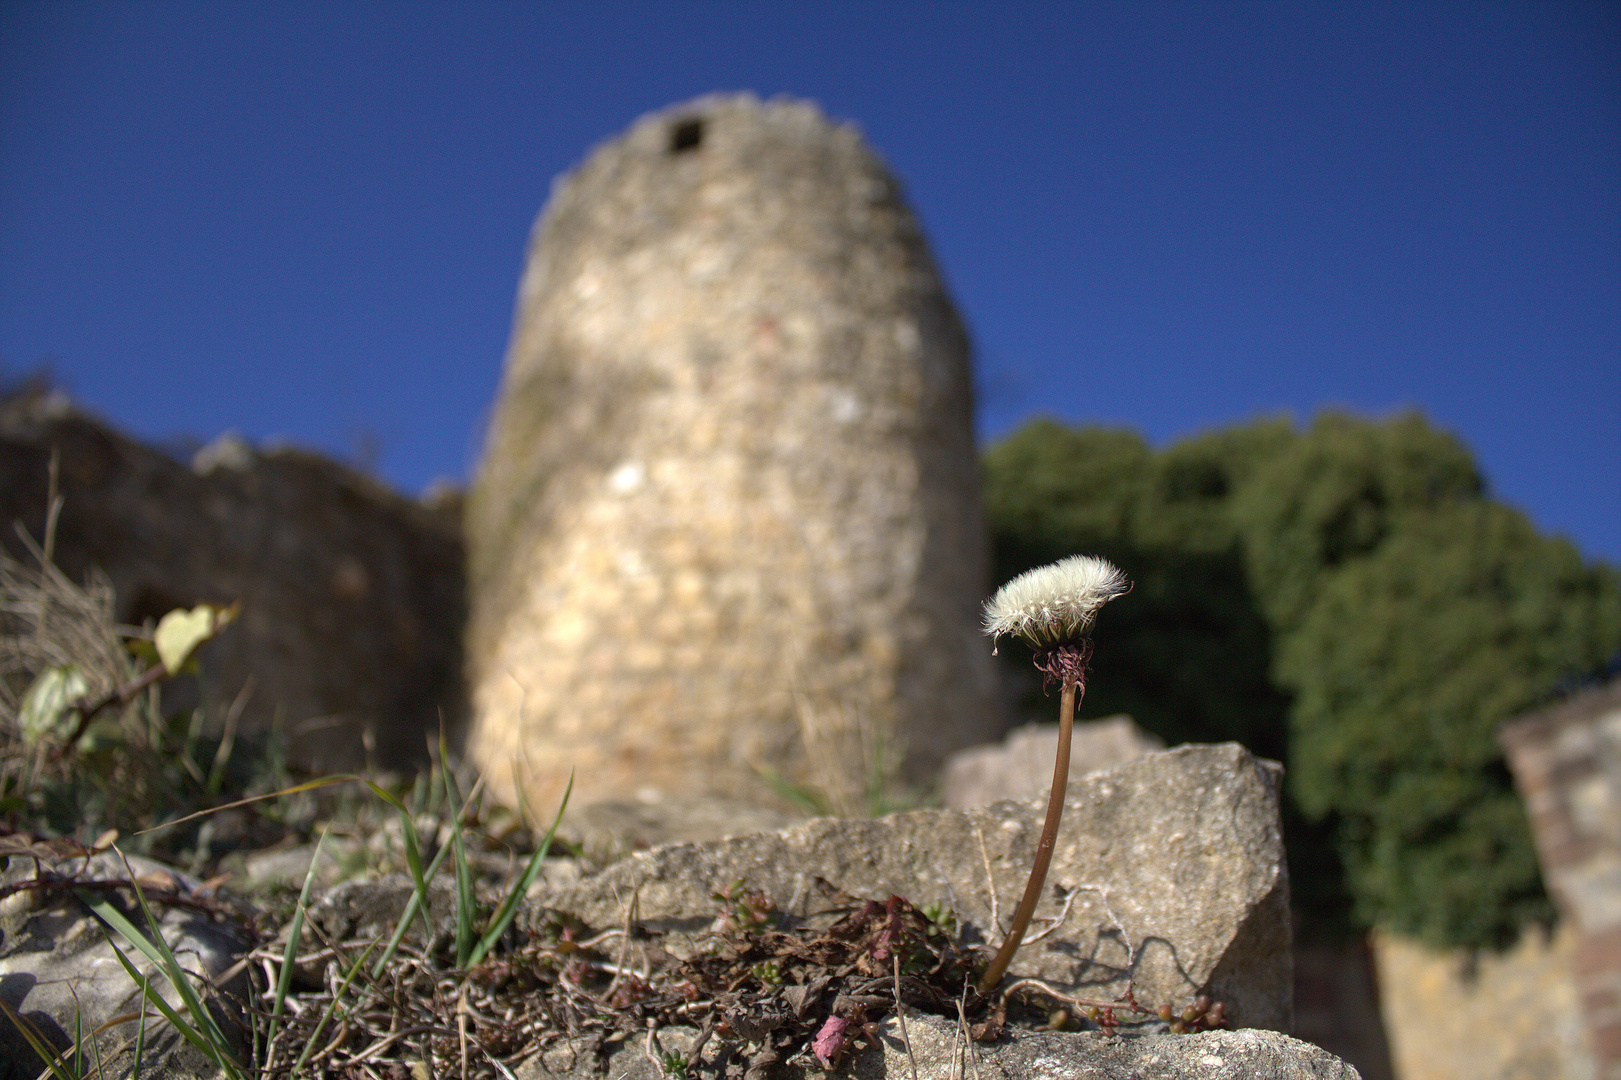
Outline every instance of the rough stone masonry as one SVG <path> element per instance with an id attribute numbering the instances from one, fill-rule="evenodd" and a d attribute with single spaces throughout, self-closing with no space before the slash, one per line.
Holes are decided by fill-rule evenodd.
<path id="1" fill-rule="evenodd" d="M 1498 736 L 1530 815 L 1545 883 L 1568 926 L 1578 935 L 1572 975 L 1586 1020 L 1591 1066 L 1588 1073 L 1604 1080 L 1621 1080 L 1621 679 L 1613 679 L 1539 711 L 1515 718 L 1500 729 Z"/>
<path id="2" fill-rule="evenodd" d="M 214 732 L 239 708 L 238 735 L 269 737 L 283 724 L 289 763 L 319 774 L 370 768 L 405 772 L 419 766 L 444 724 L 455 739 L 464 713 L 460 629 L 464 617 L 463 550 L 454 515 L 397 495 L 353 468 L 290 447 L 256 449 L 228 434 L 199 451 L 189 467 L 77 410 L 60 394 L 25 393 L 0 402 L 0 546 L 30 566 L 33 561 L 11 528 L 15 522 L 36 539 L 44 538 L 54 456 L 61 504 L 53 555 L 57 566 L 75 583 L 98 570 L 117 591 L 116 619 L 134 625 L 201 602 L 243 605 L 239 620 L 201 651 L 201 672 L 193 691 L 172 683 L 164 688 L 165 711 L 200 703 Z"/>
<path id="3" fill-rule="evenodd" d="M 648 790 L 762 799 L 768 772 L 821 790 L 839 810 L 858 801 L 870 777 L 928 777 L 953 749 L 998 738 L 1002 729 L 987 642 L 976 629 L 988 568 L 973 435 L 969 342 L 898 185 L 852 127 L 830 124 L 811 103 L 710 96 L 645 117 L 558 183 L 533 236 L 498 403 L 467 512 L 471 603 L 469 674 L 475 720 L 471 749 L 496 793 L 511 800 L 521 787 L 541 814 L 576 769 L 576 801 L 626 799 Z"/>

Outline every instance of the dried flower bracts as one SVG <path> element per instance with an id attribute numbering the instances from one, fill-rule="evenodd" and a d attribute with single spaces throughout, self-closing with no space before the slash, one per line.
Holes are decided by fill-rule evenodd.
<path id="1" fill-rule="evenodd" d="M 1025 572 L 1007 583 L 985 604 L 984 631 L 995 639 L 1008 635 L 1019 637 L 1039 650 L 1074 642 L 1087 635 L 1102 605 L 1130 591 L 1131 585 L 1122 572 L 1107 560 L 1093 556 L 1075 556 Z"/>

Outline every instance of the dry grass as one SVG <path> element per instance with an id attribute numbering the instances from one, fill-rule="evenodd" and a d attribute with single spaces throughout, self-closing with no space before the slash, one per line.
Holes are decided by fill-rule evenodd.
<path id="1" fill-rule="evenodd" d="M 0 550 L 0 723 L 8 734 L 18 735 L 17 713 L 28 687 L 40 673 L 51 667 L 75 666 L 85 678 L 89 695 L 100 696 L 129 681 L 136 674 L 133 660 L 114 623 L 114 588 L 99 574 L 82 585 L 72 582 L 51 561 L 49 551 L 20 528 L 18 534 L 34 558 L 26 565 Z"/>
<path id="2" fill-rule="evenodd" d="M 50 560 L 50 529 L 43 545 L 18 530 L 32 560 L 26 564 L 0 551 L 0 789 L 10 825 L 61 836 L 144 822 L 151 808 L 170 788 L 163 754 L 168 740 L 155 711 L 155 698 L 141 698 L 101 710 L 88 724 L 71 712 L 61 729 L 29 735 L 19 716 L 30 688 L 41 675 L 54 669 L 75 672 L 85 701 L 105 699 L 139 677 L 139 664 L 125 644 L 139 633 L 115 625 L 113 588 L 104 578 L 93 577 L 81 585 L 70 580 Z M 83 738 L 69 740 L 67 736 L 82 726 Z"/>

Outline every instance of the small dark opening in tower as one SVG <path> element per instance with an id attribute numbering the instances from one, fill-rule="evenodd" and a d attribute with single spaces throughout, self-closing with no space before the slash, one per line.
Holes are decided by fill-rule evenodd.
<path id="1" fill-rule="evenodd" d="M 670 127 L 669 153 L 676 154 L 692 151 L 700 147 L 704 132 L 704 119 L 696 117 L 691 117 L 676 122 Z"/>

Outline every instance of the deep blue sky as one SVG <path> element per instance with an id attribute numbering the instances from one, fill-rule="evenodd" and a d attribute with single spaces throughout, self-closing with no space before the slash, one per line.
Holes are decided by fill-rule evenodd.
<path id="1" fill-rule="evenodd" d="M 1035 413 L 1136 428 L 1158 443 L 1259 415 L 1345 407 L 1374 416 L 1412 405 L 1474 448 L 1496 494 L 1598 558 L 1621 560 L 1621 6 L 1550 3 L 1371 4 L 525 3 L 19 3 L 0 1 L 0 361 L 13 376 L 45 362 L 84 405 L 148 439 L 209 438 L 228 428 L 354 455 L 373 443 L 382 475 L 408 491 L 469 474 L 498 377 L 527 233 L 553 178 L 646 111 L 714 89 L 804 96 L 858 125 L 904 181 L 979 346 L 982 436 L 993 438 Z"/>

